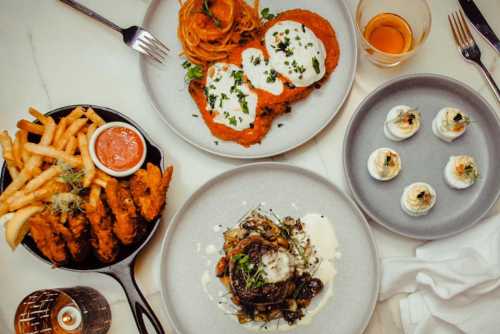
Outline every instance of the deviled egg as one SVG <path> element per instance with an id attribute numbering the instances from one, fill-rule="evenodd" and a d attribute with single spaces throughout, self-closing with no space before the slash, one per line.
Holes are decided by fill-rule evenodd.
<path id="1" fill-rule="evenodd" d="M 401 162 L 399 154 L 395 151 L 389 148 L 379 148 L 371 153 L 368 159 L 367 164 L 368 170 L 370 175 L 377 180 L 382 181 L 387 181 L 392 179 L 398 175 L 401 169 Z"/>
<path id="2" fill-rule="evenodd" d="M 432 208 L 436 202 L 436 192 L 429 184 L 421 182 L 416 182 L 406 187 L 403 192 L 401 199 L 401 207 L 404 212 L 411 216 L 419 216 L 426 215 Z"/>
<path id="3" fill-rule="evenodd" d="M 458 156 L 451 156 L 445 168 L 444 173 L 445 179 L 448 185 L 453 188 L 458 189 L 464 189 L 470 187 L 476 180 L 479 176 L 479 172 L 475 161 L 473 157 L 465 155 Z"/>
<path id="4" fill-rule="evenodd" d="M 394 141 L 401 141 L 409 138 L 415 134 L 419 130 L 421 123 L 421 116 L 419 112 L 414 108 L 404 105 L 399 105 L 392 108 L 388 113 L 386 119 L 384 123 L 384 133 L 387 138 Z"/>
<path id="5" fill-rule="evenodd" d="M 467 127 L 470 123 L 470 119 L 464 112 L 459 109 L 450 107 L 445 107 L 440 110 L 437 114 L 432 123 L 432 129 L 434 134 L 439 138 L 447 142 L 451 142 L 459 137 L 465 133 Z"/>

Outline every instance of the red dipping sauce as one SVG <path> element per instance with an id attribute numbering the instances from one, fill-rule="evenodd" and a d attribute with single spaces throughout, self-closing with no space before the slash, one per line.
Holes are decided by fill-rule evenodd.
<path id="1" fill-rule="evenodd" d="M 95 150 L 97 157 L 103 165 L 115 171 L 119 172 L 128 170 L 136 166 L 141 161 L 145 148 L 140 136 L 136 131 L 123 127 L 113 127 L 103 131 L 97 138 L 95 144 Z"/>

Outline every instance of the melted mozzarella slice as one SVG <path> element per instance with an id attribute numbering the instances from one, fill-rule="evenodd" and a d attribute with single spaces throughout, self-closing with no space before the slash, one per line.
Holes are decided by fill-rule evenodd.
<path id="1" fill-rule="evenodd" d="M 296 87 L 304 87 L 309 86 L 324 77 L 325 71 L 325 64 L 326 52 L 322 41 L 317 38 L 313 31 L 306 27 L 306 26 L 294 21 L 280 21 L 271 27 L 265 34 L 265 45 L 270 58 L 270 65 L 279 73 L 290 80 Z"/>
<path id="2" fill-rule="evenodd" d="M 239 131 L 249 128 L 255 120 L 257 101 L 257 94 L 253 93 L 243 79 L 243 72 L 241 68 L 232 64 L 220 63 L 216 63 L 208 69 L 208 73 L 206 81 L 205 93 L 207 101 L 207 110 L 215 113 L 214 122 L 218 123 Z"/>
<path id="3" fill-rule="evenodd" d="M 256 48 L 247 48 L 242 53 L 242 64 L 245 75 L 255 88 L 261 89 L 275 95 L 280 95 L 283 91 L 283 83 L 277 76 L 277 72 L 269 65 L 269 61 L 265 59 L 262 51 Z"/>

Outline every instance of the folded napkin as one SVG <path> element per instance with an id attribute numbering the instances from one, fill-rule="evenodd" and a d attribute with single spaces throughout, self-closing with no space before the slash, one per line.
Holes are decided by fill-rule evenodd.
<path id="1" fill-rule="evenodd" d="M 391 257 L 383 260 L 383 271 L 380 300 L 384 300 L 398 293 L 411 293 L 400 301 L 401 320 L 405 334 L 442 334 L 467 333 L 496 334 L 500 333 L 500 215 L 497 215 L 456 236 L 428 243 L 417 248 L 415 257 Z"/>

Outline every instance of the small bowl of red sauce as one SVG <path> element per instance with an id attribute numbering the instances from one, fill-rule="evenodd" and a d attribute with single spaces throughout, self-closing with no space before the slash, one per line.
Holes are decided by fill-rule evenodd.
<path id="1" fill-rule="evenodd" d="M 146 155 L 146 143 L 141 133 L 134 127 L 127 123 L 121 122 L 110 122 L 100 127 L 95 131 L 90 140 L 89 147 L 90 154 L 94 162 L 99 169 L 108 174 L 115 177 L 123 177 L 128 176 L 136 172 L 143 165 Z"/>

